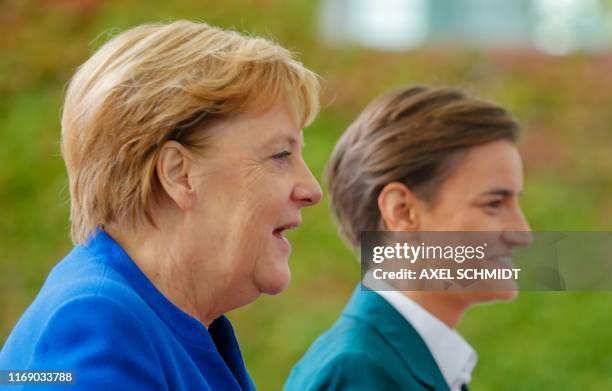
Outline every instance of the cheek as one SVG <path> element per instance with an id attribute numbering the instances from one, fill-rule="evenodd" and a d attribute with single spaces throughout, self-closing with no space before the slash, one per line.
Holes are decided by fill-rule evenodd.
<path id="1" fill-rule="evenodd" d="M 439 231 L 443 230 L 448 231 L 459 231 L 466 230 L 470 224 L 470 223 L 474 221 L 474 216 L 470 216 L 470 211 L 456 207 L 443 205 L 439 205 L 423 214 L 423 218 L 421 219 L 423 231 Z"/>
<path id="2" fill-rule="evenodd" d="M 426 214 L 423 220 L 424 224 L 424 231 L 430 230 L 467 231 L 492 231 L 500 229 L 500 225 L 496 217 L 485 213 L 481 208 L 468 204 L 463 206 L 455 205 L 436 208 L 430 213 Z"/>
<path id="3" fill-rule="evenodd" d="M 481 208 L 470 206 L 457 215 L 456 224 L 460 230 L 469 231 L 485 231 L 496 230 L 497 226 L 495 219 L 490 215 L 486 214 Z"/>
<path id="4" fill-rule="evenodd" d="M 260 211 L 268 211 L 273 210 L 280 205 L 286 205 L 288 200 L 290 199 L 293 183 L 289 174 L 275 170 L 266 166 L 251 167 L 247 167 L 243 170 L 238 192 L 240 197 L 245 199 L 252 207 Z"/>
<path id="5" fill-rule="evenodd" d="M 277 226 L 287 222 L 287 217 L 293 217 L 287 211 L 288 201 L 288 197 L 282 189 L 272 187 L 264 188 L 262 187 L 246 196 L 246 201 L 242 212 L 247 224 L 253 229 L 253 232 L 259 231 L 264 226 L 270 231 Z"/>
<path id="6" fill-rule="evenodd" d="M 492 214 L 488 213 L 480 207 L 476 207 L 472 206 L 470 214 L 465 216 L 463 220 L 463 223 L 465 227 L 465 230 L 478 231 L 500 231 L 503 229 L 504 225 L 501 218 L 499 214 Z"/>
<path id="7" fill-rule="evenodd" d="M 261 181 L 257 189 L 253 189 L 253 193 L 257 194 L 258 202 L 258 206 L 267 214 L 277 218 L 282 217 L 281 221 L 276 221 L 276 223 L 286 223 L 286 219 L 290 218 L 291 219 L 295 218 L 291 211 L 287 210 L 291 203 L 292 192 L 293 188 L 293 183 L 283 178 L 273 178 L 267 178 L 267 181 Z"/>

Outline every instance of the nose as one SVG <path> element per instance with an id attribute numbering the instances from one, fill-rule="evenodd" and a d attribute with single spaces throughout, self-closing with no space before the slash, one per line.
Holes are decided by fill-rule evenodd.
<path id="1" fill-rule="evenodd" d="M 292 196 L 293 200 L 298 203 L 302 207 L 306 207 L 314 205 L 320 202 L 322 197 L 322 190 L 320 185 L 308 167 L 304 163 L 302 173 L 298 182 L 293 191 Z"/>
<path id="2" fill-rule="evenodd" d="M 502 234 L 503 241 L 512 247 L 523 246 L 530 246 L 532 243 L 532 235 L 530 231 L 504 231 Z"/>
<path id="3" fill-rule="evenodd" d="M 513 221 L 509 224 L 507 228 L 503 233 L 503 238 L 506 243 L 512 246 L 528 246 L 532 244 L 532 236 L 530 227 L 521 209 L 517 207 L 517 210 L 513 217 Z"/>
<path id="4" fill-rule="evenodd" d="M 514 215 L 514 220 L 512 224 L 512 230 L 517 231 L 531 231 L 529 224 L 526 219 L 522 210 L 518 204 L 517 205 L 516 212 Z"/>

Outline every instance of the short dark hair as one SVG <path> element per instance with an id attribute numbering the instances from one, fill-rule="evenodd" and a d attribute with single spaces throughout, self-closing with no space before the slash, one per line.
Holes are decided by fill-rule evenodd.
<path id="1" fill-rule="evenodd" d="M 343 134 L 337 143 L 327 167 L 326 175 L 333 211 L 339 224 L 342 236 L 354 247 L 360 246 L 360 232 L 381 229 L 381 217 L 377 202 L 379 194 L 389 182 L 402 182 L 430 206 L 435 204 L 438 187 L 452 172 L 452 167 L 463 151 L 481 144 L 504 139 L 516 143 L 521 129 L 506 109 L 472 97 L 457 89 L 416 86 L 387 93 L 372 101 Z"/>

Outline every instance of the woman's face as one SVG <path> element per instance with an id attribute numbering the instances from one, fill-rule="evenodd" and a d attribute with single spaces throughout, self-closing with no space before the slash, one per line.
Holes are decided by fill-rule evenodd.
<path id="1" fill-rule="evenodd" d="M 190 232 L 188 238 L 197 260 L 199 254 L 214 254 L 214 259 L 198 259 L 201 268 L 196 268 L 196 283 L 206 284 L 212 274 L 217 279 L 212 283 L 235 289 L 235 293 L 240 295 L 255 296 L 261 293 L 277 294 L 286 287 L 290 279 L 288 260 L 292 247 L 284 235 L 286 230 L 297 227 L 301 222 L 301 208 L 319 203 L 322 195 L 320 186 L 308 168 L 302 156 L 303 134 L 299 127 L 293 110 L 284 102 L 280 102 L 264 113 L 245 115 L 222 121 L 206 131 L 212 136 L 208 147 L 196 157 L 196 171 L 194 188 L 195 202 L 187 222 Z"/>
<path id="2" fill-rule="evenodd" d="M 433 208 L 420 207 L 420 230 L 425 231 L 447 230 L 452 231 L 527 231 L 529 227 L 519 205 L 519 196 L 522 191 L 523 179 L 521 158 L 516 147 L 508 141 L 500 140 L 471 148 L 460 158 L 450 177 L 443 182 L 438 190 L 436 201 Z"/>
<path id="3" fill-rule="evenodd" d="M 419 209 L 419 230 L 424 231 L 492 231 L 486 238 L 493 238 L 495 243 L 491 243 L 487 253 L 511 256 L 513 247 L 527 245 L 530 239 L 529 234 L 519 235 L 515 231 L 529 231 L 529 226 L 518 203 L 523 186 L 522 164 L 518 150 L 511 142 L 501 140 L 474 147 L 468 150 L 459 160 L 450 177 L 441 184 L 438 190 L 436 204 L 431 208 L 420 202 Z M 481 291 L 464 292 L 463 296 L 466 300 L 477 301 L 485 301 L 497 299 L 511 299 L 515 297 L 514 284 L 510 285 L 506 292 L 498 289 L 503 286 L 498 283 L 494 286 L 499 290 L 487 290 L 485 286 Z M 493 262 L 509 261 L 508 257 L 496 257 Z"/>

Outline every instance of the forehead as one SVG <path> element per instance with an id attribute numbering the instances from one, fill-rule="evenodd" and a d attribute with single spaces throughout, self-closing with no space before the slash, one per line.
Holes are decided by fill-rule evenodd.
<path id="1" fill-rule="evenodd" d="M 516 194 L 521 193 L 523 184 L 522 164 L 518 150 L 514 144 L 505 140 L 500 140 L 469 148 L 452 168 L 452 173 L 442 185 L 440 189 L 441 193 L 451 192 L 454 197 L 462 195 L 468 196 L 499 188 L 506 189 Z"/>
<path id="2" fill-rule="evenodd" d="M 274 104 L 270 107 L 262 111 L 253 111 L 237 115 L 221 120 L 208 130 L 216 143 L 219 145 L 226 144 L 234 146 L 255 146 L 263 144 L 275 144 L 292 143 L 303 144 L 303 133 L 298 124 L 297 113 L 292 107 L 283 100 Z"/>

